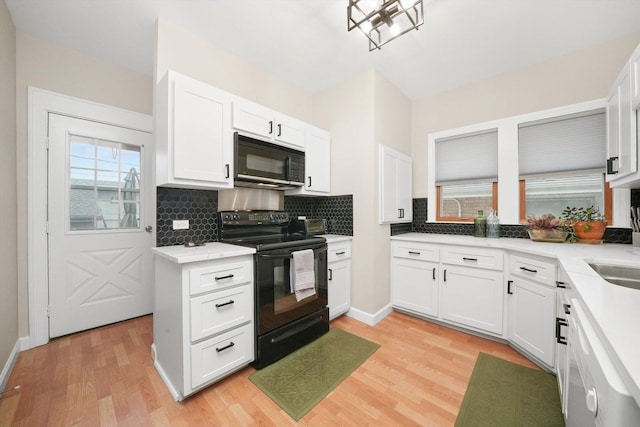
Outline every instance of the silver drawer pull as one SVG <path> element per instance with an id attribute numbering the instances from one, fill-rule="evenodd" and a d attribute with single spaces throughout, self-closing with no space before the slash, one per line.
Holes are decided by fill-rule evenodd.
<path id="1" fill-rule="evenodd" d="M 473 261 L 477 262 L 479 260 L 476 258 L 463 257 L 462 259 L 465 261 Z"/>
<path id="2" fill-rule="evenodd" d="M 533 273 L 537 273 L 539 271 L 532 269 L 530 269 L 526 267 L 520 267 L 520 269 L 525 271 Z"/>
<path id="3" fill-rule="evenodd" d="M 229 274 L 229 275 L 217 277 L 214 277 L 214 278 L 216 281 L 219 280 L 229 279 L 234 277 L 234 274 Z"/>
<path id="4" fill-rule="evenodd" d="M 418 255 L 422 254 L 420 252 L 410 251 L 407 253 L 414 255 Z"/>
<path id="5" fill-rule="evenodd" d="M 342 252 L 336 252 L 336 255 L 343 255 L 347 252 L 344 251 L 340 251 Z"/>
<path id="6" fill-rule="evenodd" d="M 219 304 L 217 303 L 215 304 L 216 308 L 220 308 L 229 305 L 234 304 L 234 300 L 230 300 L 227 302 Z"/>
<path id="7" fill-rule="evenodd" d="M 234 346 L 236 344 L 233 342 L 229 342 L 231 343 L 225 346 L 220 348 L 216 348 L 216 352 L 221 352 L 230 348 Z"/>

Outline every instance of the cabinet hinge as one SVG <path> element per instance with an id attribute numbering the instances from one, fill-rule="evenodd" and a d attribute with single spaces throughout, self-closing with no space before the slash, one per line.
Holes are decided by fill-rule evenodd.
<path id="1" fill-rule="evenodd" d="M 49 233 L 49 223 L 47 220 L 45 223 L 46 234 L 48 235 Z"/>
<path id="2" fill-rule="evenodd" d="M 46 314 L 49 319 L 50 317 L 50 307 L 49 303 L 46 307 Z"/>

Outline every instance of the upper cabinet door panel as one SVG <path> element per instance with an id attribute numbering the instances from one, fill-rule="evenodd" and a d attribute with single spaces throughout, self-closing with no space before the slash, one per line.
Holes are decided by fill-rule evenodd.
<path id="1" fill-rule="evenodd" d="M 276 125 L 274 122 L 273 112 L 269 109 L 260 105 L 244 100 L 237 99 L 233 101 L 233 128 L 248 132 L 260 136 L 271 139 L 274 134 Z"/>
<path id="2" fill-rule="evenodd" d="M 274 120 L 275 125 L 274 132 L 274 139 L 286 144 L 291 147 L 296 149 L 305 150 L 305 124 L 302 122 L 287 116 L 280 114 L 276 114 Z"/>
<path id="3" fill-rule="evenodd" d="M 183 179 L 224 183 L 232 183 L 230 177 L 231 173 L 230 168 L 232 163 L 230 145 L 231 138 L 230 125 L 230 113 L 231 103 L 226 93 L 217 90 L 209 86 L 176 79 L 174 87 L 174 167 L 174 175 L 176 179 Z"/>
<path id="4" fill-rule="evenodd" d="M 631 58 L 630 63 L 631 71 L 632 105 L 632 109 L 636 110 L 640 109 L 640 45 L 636 49 Z"/>
<path id="5" fill-rule="evenodd" d="M 410 157 L 381 144 L 379 151 L 379 223 L 403 223 L 412 221 L 412 161 Z"/>

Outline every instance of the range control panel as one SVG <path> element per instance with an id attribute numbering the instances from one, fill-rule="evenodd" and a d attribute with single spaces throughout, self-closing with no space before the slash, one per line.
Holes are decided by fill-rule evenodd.
<path id="1" fill-rule="evenodd" d="M 222 225 L 273 225 L 288 224 L 290 220 L 289 213 L 284 211 L 256 211 L 251 210 L 247 211 L 223 211 L 219 212 Z"/>

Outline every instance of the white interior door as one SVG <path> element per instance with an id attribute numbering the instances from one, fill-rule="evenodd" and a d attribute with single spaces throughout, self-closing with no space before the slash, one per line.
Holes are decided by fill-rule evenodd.
<path id="1" fill-rule="evenodd" d="M 153 235 L 147 228 L 155 222 L 152 216 L 154 210 L 144 205 L 151 200 L 150 153 L 145 153 L 145 144 L 151 146 L 152 137 L 150 133 L 49 113 L 48 194 L 49 318 L 49 336 L 55 337 L 147 314 L 153 310 L 153 261 L 151 251 Z"/>

